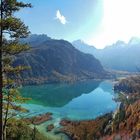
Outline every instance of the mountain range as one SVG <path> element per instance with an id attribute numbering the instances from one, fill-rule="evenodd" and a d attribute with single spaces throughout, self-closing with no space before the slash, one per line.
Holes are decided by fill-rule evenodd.
<path id="1" fill-rule="evenodd" d="M 80 40 L 75 41 L 72 43 L 74 47 L 81 51 L 85 53 L 91 54 L 97 58 L 105 68 L 110 69 L 119 70 L 123 71 L 136 72 L 139 70 L 140 66 L 140 54 L 139 56 L 140 50 L 140 39 L 135 37 L 132 37 L 128 43 L 126 43 L 122 41 L 118 41 L 115 43 L 111 45 L 106 47 L 103 49 L 97 49 L 93 46 L 91 46 L 87 44 Z"/>
<path id="2" fill-rule="evenodd" d="M 69 41 L 52 39 L 46 35 L 32 35 L 28 37 L 28 38 L 20 40 L 21 43 L 26 43 L 30 45 L 31 46 L 31 50 L 27 52 L 17 55 L 13 65 L 15 66 L 20 65 L 24 65 L 30 67 L 30 70 L 23 71 L 21 74 L 21 78 L 23 83 L 26 84 L 38 84 L 48 82 L 66 82 L 77 81 L 87 79 L 100 79 L 105 78 L 107 77 L 107 73 L 103 68 L 100 62 L 93 55 L 87 54 L 84 53 L 78 50 L 70 43 L 68 42 Z"/>

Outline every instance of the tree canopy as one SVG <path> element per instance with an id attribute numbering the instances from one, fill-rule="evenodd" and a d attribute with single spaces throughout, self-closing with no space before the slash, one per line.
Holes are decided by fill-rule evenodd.
<path id="1" fill-rule="evenodd" d="M 1 15 L 0 24 L 0 98 L 0 118 L 0 135 L 1 133 L 0 139 L 6 139 L 5 131 L 6 131 L 7 124 L 8 120 L 14 116 L 15 114 L 14 110 L 19 111 L 26 111 L 16 104 L 18 102 L 22 102 L 26 100 L 26 99 L 21 96 L 18 90 L 18 88 L 19 84 L 15 82 L 19 75 L 21 71 L 25 69 L 27 67 L 18 65 L 18 66 L 12 66 L 15 56 L 18 54 L 29 49 L 29 47 L 27 44 L 23 44 L 19 43 L 19 39 L 27 37 L 30 33 L 27 26 L 20 19 L 20 18 L 15 17 L 15 12 L 17 12 L 22 8 L 31 7 L 30 3 L 19 2 L 18 0 L 1 0 L 0 7 L 0 17 Z"/>

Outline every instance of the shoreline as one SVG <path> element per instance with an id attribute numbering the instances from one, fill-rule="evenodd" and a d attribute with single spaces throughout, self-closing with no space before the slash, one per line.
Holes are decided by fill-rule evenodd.
<path id="1" fill-rule="evenodd" d="M 42 123 L 37 126 L 41 133 L 47 135 L 48 133 L 51 138 L 51 136 L 53 137 L 57 137 L 57 134 L 60 139 L 62 137 L 58 135 L 61 134 L 59 133 L 66 135 L 66 132 L 58 130 L 54 132 L 56 133 L 51 133 L 55 131 L 52 130 L 51 132 L 46 132 L 46 127 L 51 124 L 52 124 L 52 121 L 48 122 L 48 123 L 47 125 L 46 121 L 43 121 Z M 87 122 L 87 125 L 91 123 L 91 122 L 93 123 L 101 117 L 105 116 L 106 113 L 109 113 L 107 112 L 106 112 L 104 114 L 104 111 L 102 115 L 102 113 L 98 114 L 98 116 L 94 117 L 92 116 L 88 119 L 79 120 L 69 119 L 72 123 L 73 121 L 77 123 L 78 122 L 82 123 L 85 122 L 83 123 Z M 43 108 L 35 106 L 33 105 L 34 106 L 30 106 L 29 105 L 30 109 L 34 109 L 32 111 L 34 112 L 35 111 L 37 112 L 42 109 L 43 111 L 42 113 L 44 113 L 45 109 L 43 110 Z M 112 112 L 115 112 L 118 107 L 117 105 L 114 110 L 113 108 L 113 111 L 105 110 L 108 111 L 109 111 L 110 114 L 110 111 L 112 115 Z M 59 113 L 57 114 L 58 116 L 54 116 L 55 114 L 54 112 L 57 110 L 54 110 L 52 117 L 54 120 L 54 117 L 58 117 L 59 115 Z M 46 112 L 51 112 L 50 108 L 47 109 L 45 106 L 44 108 L 46 108 Z M 109 80 L 105 80 L 108 82 L 112 82 L 112 79 L 107 79 Z M 63 121 L 63 118 L 59 118 L 62 119 L 58 122 Z M 36 117 L 38 114 L 35 114 Z M 63 127 L 62 124 L 61 126 Z M 56 128 L 58 128 L 57 126 Z M 60 129 L 62 129 L 61 127 Z M 42 128 L 43 127 L 45 128 Z M 68 134 L 67 135 L 68 137 Z"/>
<path id="2" fill-rule="evenodd" d="M 90 126 L 92 124 L 96 124 L 96 119 L 98 124 L 98 120 L 103 120 L 101 119 L 107 117 L 105 116 L 113 117 L 113 113 L 114 114 L 116 110 L 115 111 L 104 114 L 105 115 L 97 116 L 96 118 L 83 120 L 76 120 L 62 119 L 58 121 L 59 125 L 61 126 L 57 127 L 59 126 L 55 126 L 54 123 L 50 122 L 54 120 L 53 119 L 45 121 L 39 124 L 36 124 L 36 129 L 37 127 L 38 131 L 51 140 L 60 140 L 58 139 L 67 140 L 73 140 L 73 139 L 75 136 L 68 131 L 65 131 L 65 126 L 66 126 L 70 124 L 75 125 L 73 126 L 77 126 L 83 123 L 83 124 L 85 123 L 88 127 L 88 125 Z M 54 128 L 50 131 L 48 131 L 46 130 L 48 125 L 51 125 L 49 124 L 53 124 L 54 126 Z M 53 115 L 52 112 L 51 114 Z"/>

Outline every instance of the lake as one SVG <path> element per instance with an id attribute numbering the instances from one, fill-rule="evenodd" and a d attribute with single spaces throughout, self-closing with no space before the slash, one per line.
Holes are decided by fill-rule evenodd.
<path id="1" fill-rule="evenodd" d="M 52 112 L 53 114 L 53 119 L 50 123 L 54 122 L 55 126 L 59 127 L 59 123 L 62 118 L 67 118 L 73 120 L 86 120 L 93 119 L 99 116 L 109 112 L 113 111 L 117 108 L 118 104 L 113 99 L 116 95 L 112 89 L 113 89 L 113 85 L 111 81 L 108 81 L 91 80 L 87 81 L 79 82 L 68 84 L 67 83 L 61 84 L 50 84 L 34 86 L 27 86 L 22 88 L 21 91 L 23 95 L 23 96 L 33 98 L 25 104 L 23 104 L 23 107 L 27 108 L 30 112 L 27 114 L 31 116 L 48 112 Z M 43 131 L 43 127 L 49 123 L 47 122 L 46 124 L 42 124 L 40 128 L 43 132 L 45 129 Z"/>
<path id="2" fill-rule="evenodd" d="M 47 112 L 51 112 L 55 115 L 59 116 L 59 118 L 67 118 L 75 120 L 79 120 L 92 119 L 97 117 L 108 112 L 116 110 L 117 104 L 113 99 L 115 95 L 113 90 L 112 89 L 113 87 L 112 82 L 108 81 L 95 81 L 91 80 L 89 81 L 80 82 L 69 84 L 53 84 L 34 86 L 29 86 L 23 87 L 21 91 L 23 95 L 23 96 L 33 98 L 27 103 L 23 105 L 30 110 L 30 114 L 34 115 Z"/>

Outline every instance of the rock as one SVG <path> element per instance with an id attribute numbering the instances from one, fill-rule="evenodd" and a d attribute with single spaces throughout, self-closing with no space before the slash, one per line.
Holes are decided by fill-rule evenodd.
<path id="1" fill-rule="evenodd" d="M 51 130 L 54 129 L 54 125 L 52 124 L 51 124 L 49 125 L 48 125 L 46 129 L 47 129 L 47 133 L 49 131 L 53 131 Z"/>
<path id="2" fill-rule="evenodd" d="M 61 120 L 60 125 L 63 126 L 68 126 L 66 125 L 72 122 L 68 120 Z"/>
<path id="3" fill-rule="evenodd" d="M 115 136 L 114 139 L 115 140 L 122 140 L 121 136 L 119 134 Z"/>
<path id="4" fill-rule="evenodd" d="M 50 112 L 44 114 L 40 114 L 37 116 L 35 116 L 28 118 L 23 119 L 29 123 L 31 123 L 35 125 L 38 125 L 44 122 L 48 121 L 52 119 L 52 113 L 48 113 Z"/>

